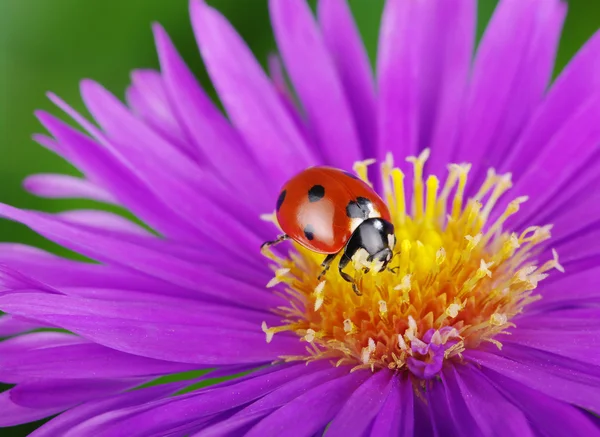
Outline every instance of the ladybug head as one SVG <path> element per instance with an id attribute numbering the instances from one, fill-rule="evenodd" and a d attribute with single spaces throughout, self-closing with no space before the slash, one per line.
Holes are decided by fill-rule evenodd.
<path id="1" fill-rule="evenodd" d="M 393 224 L 381 218 L 369 218 L 361 223 L 355 230 L 348 241 L 344 250 L 344 254 L 347 258 L 351 259 L 356 269 L 362 268 L 367 270 L 372 269 L 377 272 L 384 271 L 393 256 L 393 250 L 396 243 Z"/>

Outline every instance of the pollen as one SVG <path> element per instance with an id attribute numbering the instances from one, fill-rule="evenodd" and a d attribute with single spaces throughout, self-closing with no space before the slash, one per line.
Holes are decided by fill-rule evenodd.
<path id="1" fill-rule="evenodd" d="M 514 323 L 510 321 L 533 301 L 540 299 L 536 289 L 552 270 L 564 271 L 554 250 L 550 260 L 537 259 L 551 236 L 551 225 L 531 226 L 517 233 L 505 228 L 507 220 L 518 212 L 527 197 L 516 197 L 503 209 L 498 208 L 499 201 L 511 188 L 511 174 L 498 174 L 491 168 L 480 187 L 467 189 L 471 164 L 449 164 L 445 180 L 439 180 L 437 176 L 424 174 L 429 152 L 426 148 L 419 156 L 407 158 L 413 169 L 406 174 L 394 165 L 390 154 L 381 165 L 382 194 L 391 214 L 397 242 L 389 268 L 382 272 L 349 269 L 361 293 L 357 295 L 337 271 L 337 259 L 326 275 L 319 279 L 323 257 L 296 244 L 286 258 L 269 257 L 275 275 L 268 285 L 284 296 L 289 304 L 272 310 L 281 317 L 281 325 L 273 327 L 262 326 L 268 342 L 281 331 L 291 331 L 307 344 L 305 355 L 280 357 L 284 361 L 328 359 L 337 365 L 351 365 L 355 369 L 368 368 L 374 371 L 383 368 L 409 373 L 416 379 L 434 378 L 447 360 L 461 360 L 463 351 L 489 343 L 501 348 L 503 336 Z M 370 185 L 368 167 L 375 162 L 370 160 L 354 164 L 354 172 Z"/>

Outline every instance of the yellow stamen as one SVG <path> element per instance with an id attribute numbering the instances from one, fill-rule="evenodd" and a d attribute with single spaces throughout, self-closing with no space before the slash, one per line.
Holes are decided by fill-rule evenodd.
<path id="1" fill-rule="evenodd" d="M 321 307 L 324 301 L 324 294 L 323 292 L 325 284 L 325 281 L 321 281 L 316 287 L 314 291 L 315 301 L 314 307 L 314 311 L 318 311 Z"/>
<path id="2" fill-rule="evenodd" d="M 426 185 L 427 185 L 427 190 L 426 213 L 426 221 L 432 221 L 435 215 L 436 211 L 436 206 L 437 192 L 439 184 L 439 180 L 434 175 L 428 177 Z"/>
<path id="3" fill-rule="evenodd" d="M 343 326 L 344 332 L 349 333 L 357 332 L 356 331 L 356 327 L 352 321 L 351 319 L 345 319 L 343 323 Z"/>
<path id="4" fill-rule="evenodd" d="M 276 213 L 274 212 L 271 213 L 261 214 L 260 217 L 261 220 L 272 223 L 278 226 L 278 222 L 276 217 Z"/>
<path id="5" fill-rule="evenodd" d="M 406 202 L 404 192 L 404 174 L 399 169 L 395 168 L 391 172 L 393 184 L 393 193 L 395 194 L 397 207 L 395 215 L 400 223 L 404 223 L 406 218 Z"/>
<path id="6" fill-rule="evenodd" d="M 425 163 L 428 158 L 430 153 L 429 149 L 424 149 L 418 157 L 407 157 L 407 162 L 413 163 L 414 169 L 414 191 L 415 195 L 413 199 L 413 213 L 416 219 L 420 219 L 423 214 L 423 170 Z"/>
<path id="7" fill-rule="evenodd" d="M 277 269 L 275 273 L 275 277 L 270 280 L 267 284 L 266 286 L 267 288 L 271 288 L 280 283 L 284 281 L 284 278 L 286 274 L 290 272 L 290 268 L 279 268 L 281 269 Z"/>
<path id="8" fill-rule="evenodd" d="M 406 179 L 413 192 L 406 196 L 405 173 L 394 167 L 391 155 L 381 165 L 383 196 L 389 206 L 396 235 L 396 254 L 390 266 L 395 268 L 378 273 L 348 270 L 355 278 L 362 295 L 356 296 L 348 282 L 335 273 L 328 274 L 326 282 L 316 280 L 324 257 L 298 245 L 286 260 L 273 258 L 275 275 L 267 286 L 277 286 L 290 304 L 273 310 L 282 318 L 281 326 L 273 327 L 261 326 L 269 342 L 277 332 L 294 331 L 307 347 L 305 356 L 281 357 L 286 361 L 330 359 L 338 365 L 354 365 L 354 369 L 367 368 L 373 369 L 386 368 L 396 371 L 408 371 L 408 359 L 427 359 L 416 352 L 425 350 L 427 342 L 443 346 L 444 359 L 460 360 L 464 351 L 487 341 L 501 348 L 501 334 L 514 325 L 510 320 L 530 303 L 540 298 L 533 290 L 553 270 L 564 271 L 554 250 L 550 260 L 537 260 L 540 245 L 550 238 L 551 226 L 532 226 L 519 234 L 505 230 L 507 219 L 518 212 L 526 197 L 515 198 L 501 214 L 493 211 L 500 199 L 511 187 L 511 174 L 498 175 L 492 168 L 481 186 L 472 197 L 467 198 L 467 179 L 471 167 L 468 163 L 448 165 L 448 176 L 444 181 L 433 175 L 426 177 L 422 174 L 430 151 L 424 150 L 419 156 L 408 158 L 413 167 L 412 178 Z M 355 163 L 354 170 L 368 184 L 367 168 L 374 160 Z M 412 200 L 412 214 L 407 213 L 406 197 Z M 331 264 L 332 272 L 337 270 L 338 259 Z"/>
<path id="9" fill-rule="evenodd" d="M 457 219 L 460 212 L 461 212 L 465 187 L 466 185 L 467 177 L 471 167 L 470 165 L 457 165 L 456 170 L 458 174 L 458 184 L 456 193 L 454 197 L 452 208 L 452 218 Z"/>
<path id="10" fill-rule="evenodd" d="M 448 317 L 453 318 L 457 317 L 459 312 L 463 307 L 459 304 L 453 303 L 448 306 L 445 312 L 445 313 Z"/>
<path id="11" fill-rule="evenodd" d="M 306 333 L 304 337 L 304 340 L 310 343 L 312 343 L 316 337 L 316 333 L 312 328 L 311 330 L 310 328 L 306 330 Z"/>
<path id="12" fill-rule="evenodd" d="M 368 166 L 376 162 L 376 160 L 374 159 L 368 159 L 366 160 L 357 162 L 353 165 L 353 169 L 356 174 L 358 175 L 360 179 L 367 183 L 367 184 L 372 185 L 369 180 L 367 172 L 368 170 Z"/>

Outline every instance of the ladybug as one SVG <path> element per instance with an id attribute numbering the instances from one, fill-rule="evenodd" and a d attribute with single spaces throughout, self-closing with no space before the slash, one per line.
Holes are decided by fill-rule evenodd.
<path id="1" fill-rule="evenodd" d="M 287 240 L 292 240 L 311 251 L 325 255 L 319 280 L 325 275 L 334 259 L 341 254 L 339 265 L 339 273 L 343 279 L 352 284 L 355 293 L 361 295 L 354 280 L 344 269 L 350 262 L 356 268 L 368 272 L 371 268 L 376 272 L 384 271 L 393 256 L 393 251 L 396 241 L 389 211 L 385 203 L 369 185 L 351 173 L 331 167 L 318 166 L 306 169 L 292 178 L 283 186 L 276 203 L 276 215 L 279 225 L 284 233 L 275 240 L 264 243 L 260 248 L 263 252 L 271 246 Z"/>

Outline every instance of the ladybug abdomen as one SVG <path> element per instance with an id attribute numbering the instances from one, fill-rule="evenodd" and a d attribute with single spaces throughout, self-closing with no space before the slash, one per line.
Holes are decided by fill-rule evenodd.
<path id="1" fill-rule="evenodd" d="M 382 208 L 387 216 L 387 209 L 381 200 L 368 186 L 351 175 L 340 170 L 326 167 L 313 167 L 302 172 L 293 178 L 283 187 L 277 202 L 277 218 L 282 231 L 298 243 L 310 250 L 325 254 L 337 253 L 343 248 L 357 226 L 367 218 L 381 216 Z"/>
<path id="2" fill-rule="evenodd" d="M 335 226 L 338 209 L 334 201 L 330 198 L 313 196 L 311 201 L 305 202 L 298 196 L 302 194 L 297 192 L 298 187 L 288 186 L 286 190 L 286 198 L 290 196 L 288 203 L 284 202 L 277 213 L 279 225 L 286 234 L 303 246 L 311 250 L 322 253 L 335 253 L 343 248 L 351 233 L 349 228 L 340 228 Z"/>

